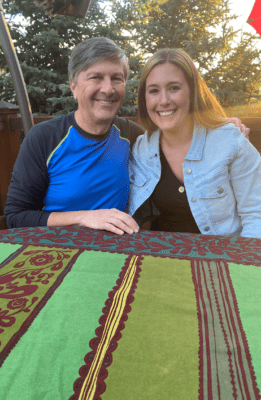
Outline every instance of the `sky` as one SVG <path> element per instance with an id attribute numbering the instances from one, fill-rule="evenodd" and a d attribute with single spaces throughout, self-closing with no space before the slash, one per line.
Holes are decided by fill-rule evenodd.
<path id="1" fill-rule="evenodd" d="M 255 2 L 255 0 L 230 0 L 231 8 L 231 12 L 232 10 L 235 14 L 240 16 L 236 22 L 235 21 L 234 28 L 239 29 L 243 28 L 243 30 L 248 32 L 251 33 L 255 33 L 255 30 L 246 22 L 250 14 L 252 9 Z"/>

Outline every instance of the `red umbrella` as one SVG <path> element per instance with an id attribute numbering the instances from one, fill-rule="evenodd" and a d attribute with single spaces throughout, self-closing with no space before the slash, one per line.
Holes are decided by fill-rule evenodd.
<path id="1" fill-rule="evenodd" d="M 261 0 L 256 0 L 252 10 L 247 21 L 257 32 L 260 36 L 261 34 Z"/>

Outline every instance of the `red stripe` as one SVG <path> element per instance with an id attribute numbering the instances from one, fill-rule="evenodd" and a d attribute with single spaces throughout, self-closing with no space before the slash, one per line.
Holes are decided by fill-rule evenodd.
<path id="1" fill-rule="evenodd" d="M 241 371 L 244 386 L 246 393 L 246 397 L 247 399 L 251 398 L 249 391 L 245 371 L 243 367 L 243 362 L 241 348 L 239 341 L 238 335 L 235 322 L 233 315 L 232 309 L 228 294 L 228 289 L 225 283 L 225 279 L 221 268 L 221 280 L 223 284 L 225 290 L 224 291 L 225 296 L 227 305 L 228 305 L 232 329 L 235 336 L 236 342 L 236 347 L 239 360 L 239 367 Z"/>
<path id="2" fill-rule="evenodd" d="M 198 323 L 199 335 L 199 353 L 198 351 L 199 359 L 199 391 L 198 389 L 199 396 L 199 400 L 203 400 L 204 387 L 203 386 L 203 376 L 204 378 L 203 371 L 204 367 L 203 358 L 201 355 L 203 354 L 203 322 L 201 317 L 200 306 L 200 297 L 198 288 L 198 284 L 195 271 L 196 269 L 196 263 L 193 259 L 191 262 L 192 272 L 192 277 L 195 289 L 197 308 Z"/>
<path id="3" fill-rule="evenodd" d="M 238 349 L 239 365 L 242 372 L 242 376 L 246 393 L 246 399 L 250 398 L 249 388 L 247 382 L 246 373 L 245 375 L 245 370 L 243 367 L 241 346 L 239 344 L 238 333 L 236 328 L 235 327 L 234 317 L 233 317 L 228 297 L 227 292 L 225 292 L 231 315 L 231 319 L 233 323 L 233 327 L 236 338 L 237 347 Z M 232 295 L 234 294 L 234 296 L 232 296 L 234 301 L 233 305 L 237 320 L 238 325 L 240 328 L 241 338 L 244 344 L 244 350 L 247 356 L 247 350 L 248 350 L 243 339 L 244 334 L 242 336 L 243 328 L 240 318 L 239 313 L 236 307 L 236 303 L 237 304 L 235 295 L 231 280 L 228 280 L 229 284 L 229 288 Z M 253 388 L 257 399 L 261 399 L 259 393 L 255 390 L 256 386 L 254 383 Z M 226 273 L 228 279 L 229 276 L 229 271 L 227 263 L 224 263 Z M 249 368 L 252 379 L 252 381 L 254 376 L 251 373 L 251 368 Z M 248 365 L 251 358 L 246 357 L 248 361 Z M 222 277 L 224 280 L 223 276 L 223 272 Z"/>
<path id="4" fill-rule="evenodd" d="M 226 301 L 224 297 L 224 292 L 226 294 L 229 289 L 226 286 L 223 275 L 222 267 L 221 263 L 219 263 L 220 269 L 218 269 L 219 281 L 220 291 L 222 299 L 224 305 L 227 303 L 229 308 L 229 298 L 228 301 Z M 234 342 L 234 338 L 232 332 L 236 329 L 233 329 L 233 323 L 232 326 L 232 330 L 231 327 L 230 319 L 227 312 L 227 308 L 224 306 L 224 311 L 226 318 L 230 335 L 231 342 L 233 343 L 233 346 L 236 350 L 237 346 Z M 243 389 L 241 383 L 241 377 L 239 371 L 237 360 L 235 354 L 234 355 L 234 362 L 236 369 L 237 377 L 239 386 L 240 386 L 241 395 L 244 396 Z M 236 386 L 233 382 L 235 376 L 233 376 L 232 367 L 232 357 L 229 357 L 229 362 L 231 371 L 231 375 L 232 381 L 231 381 L 233 388 L 234 396 L 237 396 L 236 392 L 237 392 Z M 225 339 L 229 336 L 225 333 L 225 329 L 223 323 L 221 323 L 223 334 L 224 332 L 224 337 L 228 350 L 231 354 L 232 356 L 232 353 L 230 349 L 230 346 L 227 339 Z"/>
<path id="5" fill-rule="evenodd" d="M 219 305 L 216 293 L 216 291 L 213 278 L 213 274 L 210 266 L 210 262 L 208 262 L 208 268 L 210 276 L 211 284 L 214 295 L 217 308 L 217 311 L 219 306 Z M 220 385 L 220 381 L 218 371 L 218 365 L 217 356 L 216 358 L 216 362 L 217 376 L 218 394 L 218 398 L 221 399 Z M 215 330 L 213 329 L 214 330 L 215 344 L 215 351 L 216 349 L 216 339 Z M 214 325 L 213 323 L 213 327 L 214 329 Z M 216 354 L 216 351 L 215 352 Z"/>
<path id="6" fill-rule="evenodd" d="M 208 391 L 208 399 L 212 399 L 213 398 L 212 389 L 211 370 L 210 354 L 209 335 L 209 331 L 208 334 L 208 345 L 207 349 L 208 355 L 207 353 L 208 367 L 208 386 L 209 384 Z M 204 278 L 205 286 L 207 294 L 209 304 L 212 318 L 212 322 L 213 332 L 214 332 L 215 332 L 214 325 L 214 316 L 211 298 L 208 286 L 207 287 L 207 282 L 205 270 L 203 264 L 202 267 L 202 271 Z M 209 262 L 207 262 L 208 268 L 209 266 Z M 214 337 L 215 337 L 215 333 L 214 333 Z M 215 342 L 216 344 L 216 339 Z"/>
<path id="7" fill-rule="evenodd" d="M 226 270 L 227 274 L 227 278 L 230 289 L 231 294 L 233 299 L 234 309 L 237 317 L 239 329 L 241 334 L 241 336 L 244 346 L 246 357 L 246 358 L 248 362 L 250 373 L 252 380 L 254 392 L 257 400 L 261 399 L 260 393 L 256 382 L 256 377 L 254 373 L 254 369 L 252 365 L 251 357 L 246 337 L 241 321 L 236 297 L 232 283 L 232 282 L 229 271 L 228 264 L 224 263 Z"/>
<path id="8" fill-rule="evenodd" d="M 206 306 L 204 300 L 203 292 L 202 288 L 200 272 L 200 266 L 198 260 L 196 263 L 197 268 L 198 280 L 196 287 L 198 289 L 200 298 L 201 300 L 203 312 L 201 313 L 202 323 L 203 324 L 204 322 L 205 332 L 206 351 L 207 361 L 207 379 L 208 385 L 207 389 L 208 395 L 208 400 L 213 400 L 212 396 L 211 377 L 211 365 L 209 357 L 210 357 L 210 353 L 209 334 L 208 328 L 207 313 Z M 202 389 L 204 389 L 203 382 L 203 375 L 202 377 Z M 204 390 L 202 390 L 202 400 L 204 397 L 203 398 Z M 203 363 L 203 355 L 202 357 L 202 365 Z M 204 371 L 202 371 L 202 376 L 203 374 L 204 376 Z M 203 354 L 202 352 L 201 355 Z"/>

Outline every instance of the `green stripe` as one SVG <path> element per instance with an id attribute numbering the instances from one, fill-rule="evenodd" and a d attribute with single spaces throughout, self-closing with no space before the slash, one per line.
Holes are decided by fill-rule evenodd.
<path id="1" fill-rule="evenodd" d="M 102 400 L 127 400 L 140 399 L 144 400 L 181 399 L 197 399 L 199 386 L 198 357 L 199 344 L 196 300 L 194 286 L 192 279 L 190 262 L 186 260 L 168 259 L 145 256 L 141 266 L 140 276 L 134 296 L 135 300 L 131 304 L 132 310 L 128 315 L 128 320 L 125 324 L 125 329 L 121 331 L 122 337 L 118 342 L 118 347 L 114 353 L 112 365 L 108 369 L 108 377 L 105 382 L 107 387 L 105 392 L 102 396 Z"/>
<path id="2" fill-rule="evenodd" d="M 88 251 L 79 256 L 72 269 L 66 276 L 26 333 L 21 339 L 5 361 L 0 371 L 1 393 L 0 400 L 66 400 L 73 394 L 73 383 L 79 377 L 78 373 L 79 369 L 84 363 L 84 356 L 90 351 L 89 342 L 95 336 L 95 330 L 99 325 L 98 321 L 102 313 L 102 309 L 112 287 L 116 285 L 116 281 L 127 256 L 123 254 Z"/>
<path id="3" fill-rule="evenodd" d="M 13 253 L 18 250 L 18 249 L 22 247 L 22 245 L 6 243 L 0 243 L 0 263 L 1 263 Z"/>
<path id="4" fill-rule="evenodd" d="M 236 296 L 243 328 L 246 334 L 249 348 L 251 355 L 258 388 L 261 389 L 261 354 L 260 350 L 261 346 L 261 320 L 260 316 L 261 304 L 261 268 L 256 266 L 239 265 L 231 263 L 229 263 L 229 269 L 234 289 Z"/>

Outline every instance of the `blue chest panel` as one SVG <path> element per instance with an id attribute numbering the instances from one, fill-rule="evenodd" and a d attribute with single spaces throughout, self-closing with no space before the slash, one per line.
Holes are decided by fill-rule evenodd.
<path id="1" fill-rule="evenodd" d="M 70 127 L 68 133 L 51 154 L 47 162 L 47 166 L 49 179 L 49 186 L 44 201 L 45 205 L 44 210 L 48 211 L 57 212 L 116 208 L 122 211 L 125 211 L 129 193 L 129 179 L 128 170 L 129 148 L 130 148 L 129 141 L 120 137 L 119 131 L 114 125 L 108 136 L 105 140 L 101 141 L 89 139 L 81 135 L 74 127 Z"/>

